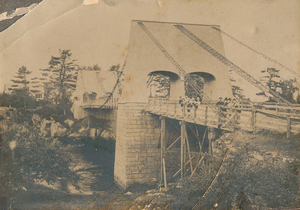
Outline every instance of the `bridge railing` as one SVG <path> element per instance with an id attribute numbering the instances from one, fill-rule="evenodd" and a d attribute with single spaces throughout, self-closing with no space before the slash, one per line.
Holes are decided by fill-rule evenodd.
<path id="1" fill-rule="evenodd" d="M 149 106 L 146 110 L 155 114 L 162 115 L 175 119 L 181 120 L 183 119 L 188 122 L 217 127 L 223 126 L 223 128 L 231 122 L 236 128 L 253 131 L 257 129 L 263 129 L 276 130 L 282 132 L 300 133 L 300 106 L 290 107 L 258 103 L 253 103 L 247 102 L 237 103 L 231 106 L 219 106 L 217 111 L 212 109 L 209 103 L 193 104 L 184 103 L 180 105 L 179 100 L 169 100 L 165 98 L 151 98 L 149 101 Z"/>
<path id="2" fill-rule="evenodd" d="M 110 97 L 110 98 L 104 106 L 105 101 L 106 103 L 107 97 L 102 97 L 97 99 L 84 101 L 81 106 L 83 108 L 95 108 L 112 109 L 117 109 L 118 105 L 118 98 L 112 97 Z"/>

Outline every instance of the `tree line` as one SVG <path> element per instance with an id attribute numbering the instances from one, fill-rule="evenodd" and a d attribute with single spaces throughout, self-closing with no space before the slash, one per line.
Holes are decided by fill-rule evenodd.
<path id="1" fill-rule="evenodd" d="M 77 74 L 78 70 L 96 71 L 100 71 L 101 67 L 97 65 L 89 66 L 80 66 L 76 64 L 76 60 L 72 58 L 72 54 L 70 50 L 59 50 L 59 56 L 52 56 L 48 63 L 48 67 L 44 69 L 40 69 L 40 76 L 29 79 L 32 72 L 25 66 L 21 66 L 11 80 L 13 84 L 8 89 L 9 93 L 5 91 L 0 96 L 0 106 L 7 106 L 26 109 L 33 109 L 41 105 L 51 105 L 57 108 L 58 112 L 65 115 L 69 112 L 72 105 L 72 101 L 71 96 L 76 88 Z M 113 65 L 108 71 L 119 71 L 119 65 Z"/>

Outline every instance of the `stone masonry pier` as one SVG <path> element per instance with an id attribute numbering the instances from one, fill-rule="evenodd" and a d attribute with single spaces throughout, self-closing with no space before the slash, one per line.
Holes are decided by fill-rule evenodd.
<path id="1" fill-rule="evenodd" d="M 117 125 L 116 153 L 114 173 L 115 181 L 124 188 L 135 182 L 146 183 L 159 180 L 160 172 L 160 150 L 159 146 L 160 132 L 160 121 L 158 117 L 149 113 L 144 112 L 147 103 L 119 103 L 118 108 Z"/>

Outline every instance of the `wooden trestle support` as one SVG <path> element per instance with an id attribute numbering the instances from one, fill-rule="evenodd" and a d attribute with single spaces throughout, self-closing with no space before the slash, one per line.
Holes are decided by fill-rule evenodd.
<path id="1" fill-rule="evenodd" d="M 212 141 L 215 137 L 214 132 L 214 128 L 208 126 L 205 130 L 202 141 L 199 136 L 197 128 L 195 132 L 192 127 L 183 120 L 179 121 L 180 129 L 180 136 L 177 138 L 167 147 L 166 140 L 166 117 L 160 115 L 161 127 L 161 136 L 160 134 L 161 142 L 161 176 L 160 185 L 163 186 L 166 191 L 168 184 L 167 178 L 166 163 L 166 154 L 171 147 L 180 139 L 181 144 L 180 149 L 180 169 L 172 176 L 175 177 L 180 173 L 182 180 L 185 176 L 186 166 L 189 165 L 191 173 L 190 176 L 193 176 L 199 166 L 204 159 L 205 156 L 202 151 L 205 138 L 207 137 L 209 146 L 208 147 L 208 155 L 212 155 L 213 152 Z M 188 136 L 186 126 L 188 126 L 198 141 L 199 147 L 199 157 L 196 164 L 193 165 L 193 160 L 197 154 L 192 155 Z M 188 160 L 186 159 L 188 155 Z"/>

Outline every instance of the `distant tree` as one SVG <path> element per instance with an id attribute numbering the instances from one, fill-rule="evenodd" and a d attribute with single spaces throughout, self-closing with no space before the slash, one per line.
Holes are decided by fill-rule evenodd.
<path id="1" fill-rule="evenodd" d="M 29 88 L 28 85 L 30 82 L 27 77 L 27 76 L 32 73 L 28 70 L 27 70 L 26 66 L 21 66 L 23 67 L 20 67 L 16 75 L 12 76 L 15 78 L 10 80 L 14 83 L 8 90 L 12 91 L 12 93 L 14 100 L 14 106 L 18 107 L 22 107 L 26 108 L 27 106 L 27 100 L 30 94 Z"/>
<path id="2" fill-rule="evenodd" d="M 62 109 L 64 114 L 66 114 L 68 108 L 70 108 L 70 97 L 72 93 L 76 88 L 77 72 L 75 60 L 71 58 L 72 54 L 69 50 L 59 50 L 60 56 L 56 57 L 52 56 L 49 62 L 49 67 L 46 69 L 42 69 L 43 74 L 42 75 L 49 78 L 44 83 L 46 88 L 45 93 L 46 97 L 56 104 Z"/>
<path id="3" fill-rule="evenodd" d="M 244 94 L 244 90 L 239 86 L 235 85 L 232 85 L 232 92 L 234 97 L 242 99 L 242 100 L 246 98 Z"/>
<path id="4" fill-rule="evenodd" d="M 195 74 L 190 74 L 189 76 L 190 78 L 188 79 L 192 80 L 194 85 L 192 85 L 190 81 L 189 83 L 189 80 L 185 79 L 185 95 L 190 98 L 194 99 L 200 97 L 198 98 L 202 99 L 203 95 L 204 79 L 199 75 Z M 196 91 L 194 86 L 195 84 L 197 87 L 197 91 Z M 199 92 L 200 90 L 200 94 Z"/>
<path id="5" fill-rule="evenodd" d="M 229 75 L 231 83 L 232 91 L 234 97 L 239 98 L 243 100 L 247 99 L 246 98 L 246 96 L 244 94 L 244 90 L 238 85 L 237 84 L 236 80 L 234 78 L 234 74 L 233 76 L 234 71 L 233 70 L 229 70 Z"/>
<path id="6" fill-rule="evenodd" d="M 260 81 L 266 85 L 269 89 L 275 92 L 290 102 L 294 103 L 298 103 L 296 99 L 295 101 L 293 95 L 297 88 L 294 84 L 297 84 L 296 79 L 290 79 L 286 80 L 281 78 L 279 74 L 279 70 L 275 68 L 267 68 L 266 70 L 262 70 L 261 73 L 265 75 L 260 77 Z M 263 95 L 265 94 L 264 92 L 260 92 L 256 94 L 259 95 Z"/>
<path id="7" fill-rule="evenodd" d="M 120 65 L 118 64 L 119 65 L 114 65 L 110 67 L 108 71 L 113 71 L 118 72 L 120 69 Z"/>
<path id="8" fill-rule="evenodd" d="M 96 64 L 92 66 L 79 66 L 78 69 L 79 70 L 96 71 L 100 71 L 101 69 L 102 68 L 98 65 Z"/>
<path id="9" fill-rule="evenodd" d="M 154 73 L 156 74 L 151 74 L 149 75 L 148 86 L 150 86 L 150 97 L 168 97 L 170 94 L 170 80 L 168 76 L 162 75 L 164 74 Z"/>

